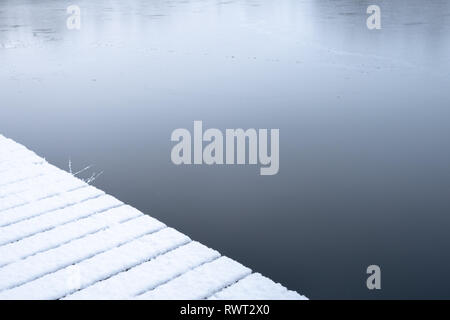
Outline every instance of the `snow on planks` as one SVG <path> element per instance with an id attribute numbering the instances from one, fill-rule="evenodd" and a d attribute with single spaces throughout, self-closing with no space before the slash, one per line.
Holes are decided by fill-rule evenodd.
<path id="1" fill-rule="evenodd" d="M 301 295 L 284 287 L 205 246 L 177 231 L 127 205 L 50 164 L 23 146 L 0 135 L 0 299 L 307 299 Z"/>

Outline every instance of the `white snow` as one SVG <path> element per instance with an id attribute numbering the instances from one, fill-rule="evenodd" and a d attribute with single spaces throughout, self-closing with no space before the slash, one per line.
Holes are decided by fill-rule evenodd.
<path id="1" fill-rule="evenodd" d="M 38 175 L 35 177 L 30 179 L 26 179 L 13 183 L 7 185 L 2 188 L 0 195 L 0 199 L 2 199 L 2 205 L 4 200 L 8 197 L 14 195 L 25 195 L 26 197 L 27 191 L 30 192 L 35 188 L 38 188 L 46 186 L 50 183 L 59 182 L 65 179 L 66 181 L 69 174 L 62 171 L 59 173 L 54 173 L 50 176 L 46 175 L 44 171 L 50 171 L 52 169 L 47 166 L 42 166 L 42 170 L 37 171 Z"/>
<path id="2" fill-rule="evenodd" d="M 140 294 L 151 290 L 162 284 L 167 282 L 203 264 L 219 257 L 221 255 L 216 251 L 208 248 L 197 242 L 193 241 L 172 251 L 141 264 L 125 272 L 120 273 L 104 281 L 97 282 L 97 283 L 66 298 L 69 299 L 88 299 L 93 297 L 100 299 L 132 299 Z"/>
<path id="3" fill-rule="evenodd" d="M 2 228 L 2 232 L 0 234 L 0 245 L 7 244 L 35 234 L 49 230 L 59 225 L 75 221 L 79 219 L 87 217 L 96 213 L 116 207 L 122 204 L 120 201 L 108 195 L 103 195 L 96 198 L 83 201 L 77 203 L 72 206 L 68 206 L 62 209 L 48 212 L 41 215 L 12 224 Z"/>
<path id="4" fill-rule="evenodd" d="M 59 299 L 77 290 L 88 286 L 150 259 L 157 255 L 168 251 L 190 241 L 188 237 L 171 228 L 165 228 L 163 230 L 141 237 L 123 245 L 104 252 L 60 270 L 10 290 L 4 291 L 0 293 L 0 299 Z M 66 281 L 69 273 L 75 266 L 82 276 L 78 285 L 74 288 L 68 288 Z"/>
<path id="5" fill-rule="evenodd" d="M 66 190 L 69 192 L 54 194 L 50 194 L 46 197 L 33 202 L 29 202 L 23 205 L 2 211 L 0 215 L 0 227 L 6 226 L 55 210 L 64 208 L 75 204 L 81 201 L 94 198 L 104 194 L 103 192 L 93 187 L 81 185 L 81 187 L 72 191 Z"/>
<path id="6" fill-rule="evenodd" d="M 114 225 L 139 216 L 140 212 L 127 206 L 120 207 L 108 210 L 56 227 L 45 232 L 36 233 L 35 235 L 24 238 L 22 240 L 10 243 L 0 247 L 0 266 L 22 259 L 34 254 L 48 250 L 70 241 L 101 230 L 105 229 Z"/>
<path id="7" fill-rule="evenodd" d="M 252 274 L 250 269 L 191 239 L 187 236 L 150 217 L 76 178 L 72 175 L 51 165 L 21 145 L 0 135 L 0 299 L 306 299 L 302 296 L 258 274 Z"/>
<path id="8" fill-rule="evenodd" d="M 288 290 L 279 284 L 274 283 L 273 281 L 257 273 L 255 273 L 248 276 L 227 288 L 217 293 L 208 299 L 237 300 L 275 300 L 279 299 L 292 300 L 302 300 L 306 299 L 305 297 L 300 295 L 296 292 Z"/>
<path id="9" fill-rule="evenodd" d="M 27 189 L 32 191 L 20 192 L 2 198 L 0 205 L 0 211 L 19 207 L 26 204 L 31 203 L 69 191 L 75 190 L 86 186 L 85 182 L 75 179 L 70 179 L 54 176 L 51 177 L 41 176 L 27 182 L 30 187 L 32 187 Z"/>
<path id="10" fill-rule="evenodd" d="M 129 241 L 136 239 L 146 234 L 152 233 L 165 227 L 162 223 L 150 217 L 144 215 L 139 217 L 96 233 L 91 234 L 58 247 L 37 254 L 7 265 L 0 269 L 0 290 L 9 289 L 35 279 L 91 257 L 98 254 L 124 244 Z"/>
<path id="11" fill-rule="evenodd" d="M 233 260 L 226 257 L 221 257 L 213 261 L 206 263 L 152 290 L 142 294 L 136 298 L 141 299 L 204 299 L 214 294 L 229 285 L 237 281 L 250 274 L 251 270 Z"/>

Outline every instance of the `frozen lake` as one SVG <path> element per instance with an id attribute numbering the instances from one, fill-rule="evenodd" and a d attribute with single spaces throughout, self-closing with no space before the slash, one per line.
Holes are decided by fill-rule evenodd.
<path id="1" fill-rule="evenodd" d="M 309 298 L 450 298 L 445 274 L 450 269 L 450 88 L 450 1 L 377 1 L 381 8 L 382 30 L 366 29 L 366 8 L 374 1 L 328 0 L 166 1 L 134 0 L 124 1 L 0 0 L 0 133 L 23 144 L 62 169 L 68 169 L 69 158 L 75 170 L 93 164 L 93 171 L 105 171 L 94 185 L 184 233 Z M 193 120 L 202 120 L 205 128 L 280 128 L 280 172 L 274 176 L 259 176 L 259 166 L 174 166 L 170 160 L 171 132 L 178 127 L 192 130 Z M 373 263 L 382 267 L 382 291 L 366 290 L 366 268 Z M 66 7 L 74 3 L 81 8 L 81 30 L 66 29 Z"/>

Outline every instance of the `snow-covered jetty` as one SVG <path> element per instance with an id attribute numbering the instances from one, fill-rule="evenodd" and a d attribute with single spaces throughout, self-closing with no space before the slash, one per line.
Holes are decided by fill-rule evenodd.
<path id="1" fill-rule="evenodd" d="M 305 297 L 284 287 L 238 263 L 195 241 L 155 219 L 122 202 L 66 172 L 50 164 L 23 146 L 0 135 L 0 299 L 305 299 Z"/>

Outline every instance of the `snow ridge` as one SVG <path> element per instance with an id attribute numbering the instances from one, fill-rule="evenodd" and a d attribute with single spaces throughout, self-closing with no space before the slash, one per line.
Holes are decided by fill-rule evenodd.
<path id="1" fill-rule="evenodd" d="M 0 134 L 0 299 L 306 299 L 305 297 L 278 284 L 212 249 L 192 240 L 187 236 L 107 194 L 66 172 L 55 167 L 23 146 Z"/>

